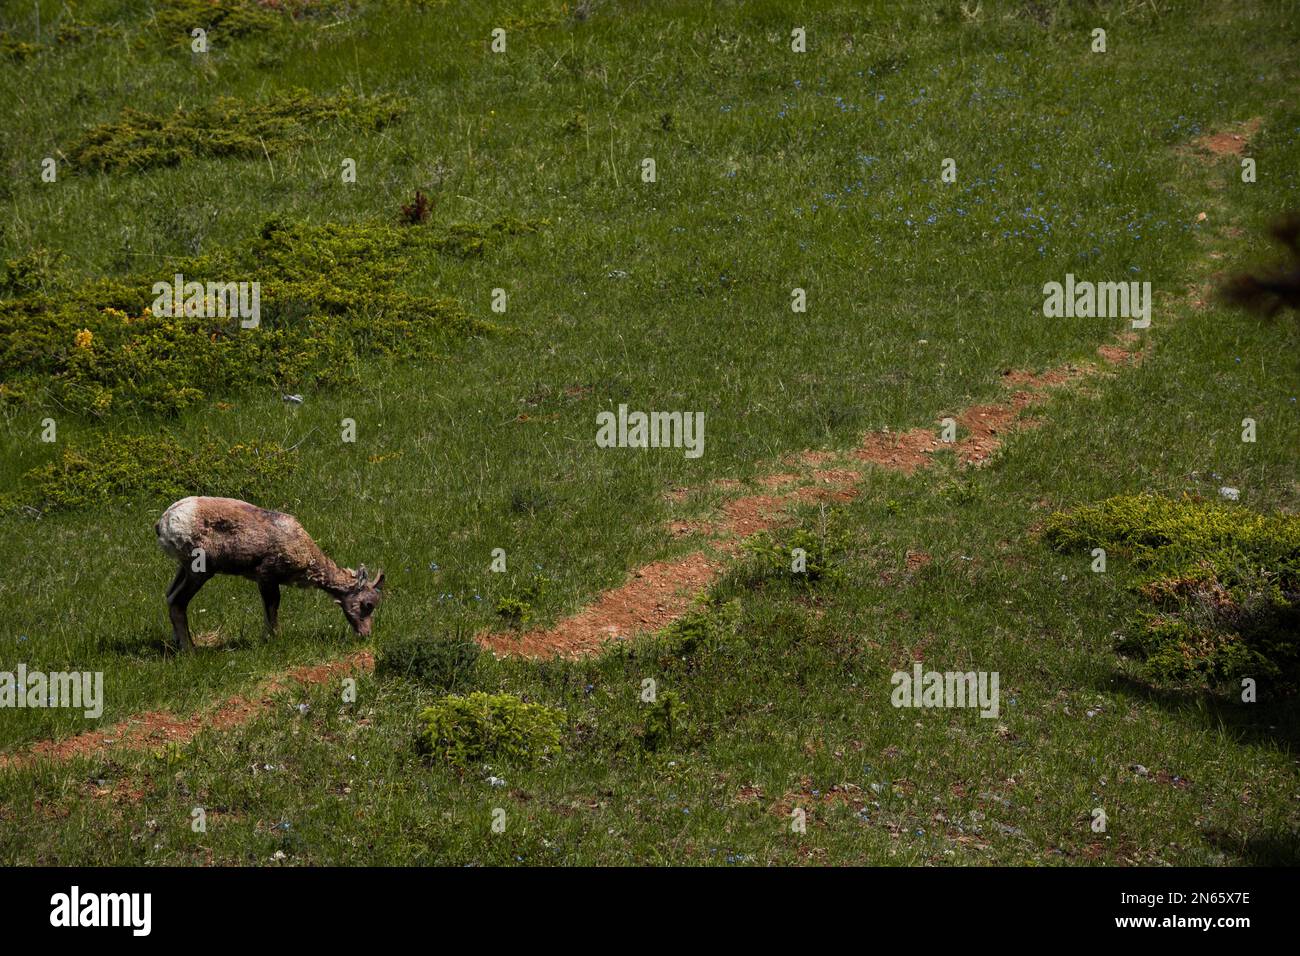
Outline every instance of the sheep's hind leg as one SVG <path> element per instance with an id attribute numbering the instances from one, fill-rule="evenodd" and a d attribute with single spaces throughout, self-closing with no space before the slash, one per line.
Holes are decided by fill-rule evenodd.
<path id="1" fill-rule="evenodd" d="M 278 584 L 273 582 L 259 582 L 259 589 L 264 606 L 266 630 L 269 635 L 274 635 L 278 628 L 278 610 L 280 602 L 280 589 Z"/>

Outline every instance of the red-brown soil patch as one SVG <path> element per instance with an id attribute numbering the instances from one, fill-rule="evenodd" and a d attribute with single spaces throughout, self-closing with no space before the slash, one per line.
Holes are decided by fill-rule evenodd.
<path id="1" fill-rule="evenodd" d="M 1137 333 L 1130 331 L 1121 331 L 1113 335 L 1113 342 L 1099 345 L 1096 352 L 1107 364 L 1120 366 L 1131 365 L 1140 365 L 1150 352 L 1150 340 L 1141 345 L 1142 339 Z"/>
<path id="2" fill-rule="evenodd" d="M 820 450 L 806 450 L 794 455 L 786 457 L 786 461 L 810 467 L 817 467 L 827 463 L 837 461 L 841 456 L 836 452 Z"/>
<path id="3" fill-rule="evenodd" d="M 840 487 L 849 487 L 856 484 L 862 477 L 861 473 L 853 469 L 845 468 L 821 469 L 813 471 L 813 476 L 816 481 L 829 485 Z"/>
<path id="4" fill-rule="evenodd" d="M 755 495 L 732 500 L 724 504 L 723 509 L 725 520 L 718 528 L 724 535 L 745 538 L 762 531 L 768 530 L 776 526 L 785 503 L 785 499 L 767 495 Z"/>
<path id="5" fill-rule="evenodd" d="M 89 783 L 85 786 L 84 790 L 87 795 L 99 799 L 109 799 L 115 802 L 140 802 L 152 789 L 152 784 L 148 780 L 142 783 L 126 778 L 105 782 L 107 786 L 101 786 L 97 783 Z"/>
<path id="6" fill-rule="evenodd" d="M 681 520 L 675 520 L 669 523 L 670 533 L 675 537 L 689 536 L 702 533 L 708 529 L 708 524 L 701 522 L 696 522 Z"/>
<path id="7" fill-rule="evenodd" d="M 478 642 L 497 654 L 516 654 L 536 658 L 557 656 L 574 657 L 595 651 L 611 640 L 622 640 L 662 629 L 688 609 L 695 595 L 712 581 L 721 570 L 721 562 L 699 551 L 680 559 L 653 563 L 638 570 L 623 584 L 600 595 L 594 603 L 550 628 L 517 633 L 481 635 Z"/>
<path id="8" fill-rule="evenodd" d="M 928 463 L 932 453 L 944 444 L 932 430 L 920 428 L 899 433 L 883 432 L 873 432 L 865 436 L 859 447 L 851 453 L 854 458 L 889 469 L 909 474 Z"/>
<path id="9" fill-rule="evenodd" d="M 1262 126 L 1262 117 L 1255 117 L 1239 124 L 1234 128 L 1203 136 L 1193 142 L 1194 148 L 1217 157 L 1230 156 L 1244 156 L 1250 144 L 1250 138 L 1256 134 Z"/>
<path id="10" fill-rule="evenodd" d="M 973 406 L 956 416 L 958 423 L 968 430 L 969 434 L 955 445 L 959 461 L 967 465 L 978 465 L 988 460 L 1002 444 L 1003 437 L 1010 432 L 1018 417 L 1020 409 L 1034 401 L 1037 396 L 1033 393 L 1021 391 L 1014 394 L 1012 404 L 993 404 Z"/>
<path id="11" fill-rule="evenodd" d="M 794 493 L 793 497 L 800 502 L 831 502 L 842 503 L 850 501 L 857 497 L 858 489 L 852 486 L 838 485 L 811 485 L 799 488 Z"/>
<path id="12" fill-rule="evenodd" d="M 1117 345 L 1103 345 L 1098 347 L 1097 354 L 1110 364 L 1115 365 L 1120 365 L 1130 363 L 1135 360 L 1135 353 Z"/>
<path id="13" fill-rule="evenodd" d="M 38 760 L 66 761 L 81 756 L 93 756 L 109 749 L 148 750 L 188 742 L 204 728 L 225 729 L 245 723 L 271 705 L 274 694 L 287 688 L 290 683 L 307 684 L 323 683 L 336 675 L 373 669 L 373 655 L 367 651 L 360 651 L 342 659 L 319 665 L 295 668 L 264 682 L 252 698 L 239 695 L 229 697 L 210 710 L 183 718 L 163 710 L 138 714 L 102 730 L 90 731 L 60 740 L 38 742 L 19 754 L 0 755 L 0 769 L 27 765 Z"/>
<path id="14" fill-rule="evenodd" d="M 1040 392 L 1065 385 L 1087 375 L 1089 370 L 1085 367 L 1066 365 L 1036 373 L 1024 370 L 1009 370 L 1003 373 L 1003 382 L 1005 386 L 1033 392 Z"/>

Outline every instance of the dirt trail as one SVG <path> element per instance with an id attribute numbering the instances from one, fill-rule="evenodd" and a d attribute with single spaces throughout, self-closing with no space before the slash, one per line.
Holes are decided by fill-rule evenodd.
<path id="1" fill-rule="evenodd" d="M 989 460 L 1012 431 L 1038 424 L 1023 417 L 1026 409 L 1045 400 L 1052 391 L 1107 367 L 1140 362 L 1144 353 L 1133 349 L 1138 337 L 1126 332 L 1097 350 L 1102 364 L 1068 365 L 1040 373 L 1013 371 L 1004 374 L 1003 385 L 1013 391 L 1004 402 L 974 405 L 950 416 L 965 436 L 951 443 L 941 440 L 939 425 L 898 432 L 883 431 L 866 434 L 857 447 L 844 454 L 812 449 L 785 458 L 779 470 L 754 479 L 764 492 L 725 500 L 719 518 L 701 521 L 673 520 L 668 527 L 675 536 L 699 536 L 706 549 L 672 561 L 654 562 L 635 571 L 625 583 L 600 595 L 595 602 L 549 628 L 479 635 L 477 641 L 497 655 L 516 654 L 531 658 L 574 657 L 596 652 L 606 643 L 661 629 L 687 612 L 694 598 L 718 577 L 746 539 L 780 524 L 793 506 L 812 501 L 846 501 L 854 497 L 868 467 L 879 467 L 910 474 L 933 463 L 936 452 L 951 450 L 963 466 L 977 466 Z M 734 479 L 719 479 L 711 487 L 728 492 L 745 487 Z M 678 504 L 689 499 L 690 489 L 673 489 L 667 497 Z"/>
<path id="2" fill-rule="evenodd" d="M 188 742 L 203 728 L 225 729 L 246 723 L 259 712 L 271 708 L 275 694 L 295 684 L 304 685 L 321 684 L 336 676 L 373 669 L 374 661 L 371 652 L 361 651 L 342 659 L 318 665 L 295 668 L 267 680 L 250 696 L 235 695 L 226 699 L 209 710 L 182 717 L 163 711 L 141 713 L 105 728 L 53 741 L 41 741 L 16 754 L 0 755 L 0 770 L 25 766 L 42 759 L 61 763 L 82 756 L 93 756 L 107 750 L 148 750 Z"/>
<path id="3" fill-rule="evenodd" d="M 693 596 L 707 586 L 720 571 L 721 561 L 702 552 L 696 552 L 676 561 L 650 564 L 636 572 L 624 585 L 605 592 L 592 604 L 553 628 L 517 633 L 492 634 L 478 637 L 482 645 L 498 654 L 518 654 L 530 657 L 577 656 L 595 651 L 608 641 L 662 628 L 685 612 Z"/>

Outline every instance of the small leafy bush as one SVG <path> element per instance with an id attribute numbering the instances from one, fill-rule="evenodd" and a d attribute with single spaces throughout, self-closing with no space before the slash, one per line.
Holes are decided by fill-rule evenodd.
<path id="1" fill-rule="evenodd" d="M 188 47 L 191 41 L 191 30 L 197 27 L 207 30 L 209 44 L 222 44 L 226 41 L 248 35 L 265 35 L 307 16 L 333 16 L 345 6 L 334 0 L 157 0 L 151 26 L 167 45 Z"/>
<path id="2" fill-rule="evenodd" d="M 463 771 L 488 762 L 532 763 L 560 747 L 561 735 L 566 719 L 563 711 L 538 704 L 528 703 L 513 695 L 476 692 L 465 696 L 447 696 L 421 712 L 421 747 L 430 756 Z"/>
<path id="3" fill-rule="evenodd" d="M 24 490 L 3 497 L 0 510 L 11 510 L 25 505 L 44 511 L 99 506 L 112 502 L 144 498 L 170 501 L 193 493 L 258 500 L 294 471 L 298 462 L 297 455 L 274 443 L 242 443 L 227 447 L 209 439 L 196 446 L 186 447 L 168 435 L 118 435 L 111 432 L 87 447 L 66 444 L 57 458 L 23 475 Z"/>
<path id="4" fill-rule="evenodd" d="M 701 651 L 713 652 L 727 647 L 734 641 L 741 615 L 741 604 L 738 598 L 727 602 L 693 609 L 669 625 L 661 634 L 662 648 L 673 656 L 679 658 L 689 657 Z"/>
<path id="5" fill-rule="evenodd" d="M 514 627 L 521 627 L 529 623 L 534 619 L 536 605 L 541 602 L 550 589 L 551 583 L 549 579 L 539 575 L 532 578 L 526 583 L 513 589 L 495 602 L 496 613 Z"/>
<path id="6" fill-rule="evenodd" d="M 375 671 L 378 676 L 407 678 L 444 691 L 456 690 L 472 683 L 478 658 L 481 650 L 478 644 L 458 632 L 453 634 L 441 634 L 430 637 L 405 637 L 384 644 L 376 654 Z"/>
<path id="7" fill-rule="evenodd" d="M 308 140 L 314 129 L 329 125 L 351 130 L 379 130 L 397 120 L 407 107 L 392 95 L 363 96 L 344 89 L 331 96 L 319 97 L 304 89 L 292 89 L 259 104 L 222 96 L 206 106 L 159 116 L 126 107 L 115 121 L 98 125 L 86 131 L 66 151 L 73 168 L 79 171 L 123 173 L 177 165 L 199 157 L 261 158 Z M 193 22 L 179 35 L 187 37 Z"/>
<path id="8" fill-rule="evenodd" d="M 42 247 L 36 247 L 28 252 L 5 262 L 5 274 L 0 283 L 0 294 L 11 296 L 56 291 L 60 267 L 64 259 L 63 253 Z"/>
<path id="9" fill-rule="evenodd" d="M 1300 515 L 1262 515 L 1240 507 L 1143 495 L 1114 497 L 1096 505 L 1052 514 L 1044 526 L 1044 539 L 1060 552 L 1088 552 L 1099 547 L 1130 557 L 1140 574 L 1131 587 L 1155 608 L 1138 613 L 1117 643 L 1117 650 L 1140 661 L 1143 674 L 1153 681 L 1224 681 L 1242 677 L 1271 678 L 1293 688 L 1300 670 Z"/>
<path id="10" fill-rule="evenodd" d="M 297 226 L 277 221 L 266 223 L 259 235 L 232 249 L 179 261 L 164 274 L 98 280 L 64 290 L 49 290 L 51 264 L 38 255 L 10 262 L 6 284 L 27 294 L 0 301 L 0 402 L 50 402 L 79 413 L 102 418 L 129 411 L 174 414 L 205 401 L 210 395 L 262 384 L 293 392 L 308 384 L 334 388 L 355 383 L 357 358 L 374 355 L 427 359 L 446 341 L 493 330 L 488 325 L 469 318 L 456 300 L 411 294 L 397 286 L 412 261 L 433 253 L 466 254 L 466 243 L 481 245 L 494 237 L 535 228 L 513 220 L 483 226 L 456 223 L 441 230 L 411 230 L 392 224 Z M 154 282 L 172 282 L 176 272 L 188 282 L 259 281 L 262 323 L 255 329 L 241 329 L 238 319 L 154 315 Z"/>
<path id="11" fill-rule="evenodd" d="M 745 542 L 743 548 L 747 558 L 741 573 L 751 588 L 771 579 L 808 586 L 826 581 L 838 580 L 841 571 L 833 557 L 847 548 L 847 537 L 840 532 L 800 528 L 780 539 L 767 531 L 754 536 Z M 796 549 L 802 552 L 801 562 L 796 563 Z"/>
<path id="12" fill-rule="evenodd" d="M 672 742 L 682 726 L 684 710 L 677 697 L 673 692 L 667 691 L 658 695 L 656 701 L 649 705 L 649 710 L 640 739 L 643 749 L 650 753 L 660 751 Z"/>
<path id="13" fill-rule="evenodd" d="M 674 670 L 693 672 L 705 666 L 724 667 L 729 665 L 721 658 L 733 658 L 744 648 L 738 636 L 742 607 L 739 597 L 724 602 L 711 595 L 657 633 L 643 635 L 632 641 L 614 643 L 604 654 L 665 671 Z"/>

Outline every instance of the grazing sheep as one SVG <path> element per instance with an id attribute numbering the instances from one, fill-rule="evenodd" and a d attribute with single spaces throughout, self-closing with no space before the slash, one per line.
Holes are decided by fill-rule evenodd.
<path id="1" fill-rule="evenodd" d="M 384 574 L 381 570 L 371 581 L 363 564 L 358 571 L 338 567 L 316 544 L 295 518 L 235 499 L 191 496 L 173 503 L 153 526 L 161 549 L 180 564 L 166 597 L 176 642 L 182 650 L 193 649 L 187 618 L 188 603 L 208 579 L 217 574 L 239 575 L 258 582 L 269 633 L 276 630 L 281 584 L 319 588 L 332 595 L 358 636 L 370 635 L 371 617 L 382 596 Z"/>

